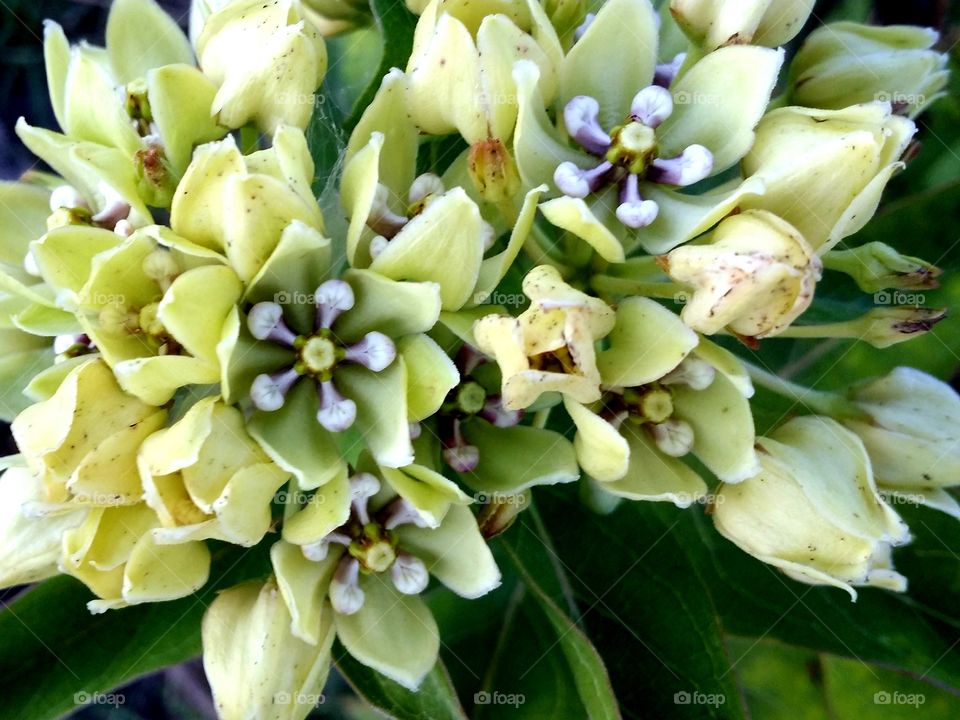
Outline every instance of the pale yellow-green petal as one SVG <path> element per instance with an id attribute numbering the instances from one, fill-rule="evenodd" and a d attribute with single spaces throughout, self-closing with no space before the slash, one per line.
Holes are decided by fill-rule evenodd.
<path id="1" fill-rule="evenodd" d="M 657 130 L 661 156 L 668 157 L 678 155 L 690 144 L 703 144 L 713 155 L 713 172 L 718 173 L 732 166 L 747 153 L 753 142 L 753 129 L 764 113 L 784 58 L 783 51 L 747 45 L 733 45 L 710 52 L 670 87 L 674 99 L 674 112 Z"/>
<path id="2" fill-rule="evenodd" d="M 354 658 L 410 690 L 416 690 L 437 661 L 439 650 L 439 637 L 437 625 L 428 607 L 420 597 L 400 594 L 391 584 L 388 577 L 378 574 L 362 577 L 360 586 L 365 595 L 364 603 L 359 611 L 351 615 L 335 614 L 337 637 Z"/>
<path id="3" fill-rule="evenodd" d="M 270 555 L 276 581 L 291 617 L 291 631 L 294 636 L 307 643 L 315 645 L 321 641 L 321 630 L 325 622 L 331 622 L 333 617 L 326 617 L 332 610 L 326 602 L 326 596 L 329 583 L 340 557 L 339 553 L 332 552 L 322 561 L 309 560 L 304 555 L 300 546 L 283 541 L 271 545 Z"/>
<path id="4" fill-rule="evenodd" d="M 657 20 L 654 9 L 648 0 L 608 0 L 601 8 L 582 36 L 567 54 L 561 65 L 560 102 L 561 108 L 573 97 L 583 95 L 594 97 L 600 104 L 600 124 L 607 131 L 623 123 L 630 113 L 631 102 L 636 93 L 652 82 L 657 58 Z"/>
<path id="5" fill-rule="evenodd" d="M 597 219 L 583 199 L 562 196 L 540 204 L 540 210 L 553 225 L 572 233 L 586 242 L 607 262 L 616 263 L 624 262 L 625 258 L 624 249 L 617 237 L 601 222 Z"/>
<path id="6" fill-rule="evenodd" d="M 603 383 L 610 386 L 631 387 L 643 385 L 657 380 L 676 367 L 698 343 L 697 335 L 683 324 L 679 317 L 655 301 L 641 297 L 630 297 L 621 302 L 617 310 L 616 323 L 609 337 L 609 348 L 598 353 L 597 364 Z"/>
<path id="7" fill-rule="evenodd" d="M 611 424 L 583 405 L 565 397 L 564 406 L 576 426 L 577 432 L 574 438 L 574 447 L 576 451 L 578 463 L 588 475 L 600 482 L 608 482 L 620 479 L 628 472 L 630 450 L 626 440 Z"/>
<path id="8" fill-rule="evenodd" d="M 669 501 L 680 507 L 687 507 L 705 496 L 708 488 L 698 474 L 680 460 L 661 453 L 643 428 L 634 429 L 627 423 L 622 427 L 631 452 L 627 474 L 619 480 L 599 484 L 606 491 L 626 499 L 652 501 Z"/>
<path id="9" fill-rule="evenodd" d="M 486 542 L 479 531 L 475 517 L 469 508 L 464 506 L 452 506 L 438 529 L 432 529 L 406 525 L 400 527 L 397 531 L 401 548 L 423 560 L 429 572 L 448 588 L 462 597 L 471 599 L 483 596 L 500 585 L 501 573 Z"/>
<path id="10" fill-rule="evenodd" d="M 439 284 L 442 308 L 448 311 L 457 310 L 470 300 L 478 279 L 483 253 L 480 210 L 461 188 L 456 188 L 430 201 L 422 213 L 413 218 L 389 243 L 370 265 L 370 269 L 394 280 L 428 281 Z"/>
<path id="11" fill-rule="evenodd" d="M 739 482 L 756 474 L 760 467 L 754 450 L 755 430 L 749 403 L 738 387 L 722 373 L 717 373 L 710 386 L 702 390 L 695 390 L 683 384 L 672 387 L 673 393 L 674 417 L 685 421 L 693 428 L 694 436 L 693 452 L 707 468 L 725 482 L 732 483 Z"/>
<path id="12" fill-rule="evenodd" d="M 235 273 L 227 266 L 211 265 L 192 269 L 178 276 L 169 287 L 159 307 L 158 316 L 167 330 L 190 354 L 216 367 L 218 361 L 216 350 L 227 315 L 240 298 L 243 288 Z"/>
<path id="13" fill-rule="evenodd" d="M 403 337 L 396 343 L 399 356 L 403 358 L 407 372 L 407 399 L 408 417 L 411 422 L 418 422 L 432 416 L 440 407 L 447 395 L 460 382 L 460 375 L 454 363 L 437 343 L 424 334 L 417 334 Z"/>
<path id="14" fill-rule="evenodd" d="M 151 68 L 178 63 L 193 64 L 193 54 L 188 40 L 172 17 L 152 0 L 115 0 L 111 5 L 106 28 L 106 45 L 112 68 L 120 83 L 126 83 L 144 77 Z"/>

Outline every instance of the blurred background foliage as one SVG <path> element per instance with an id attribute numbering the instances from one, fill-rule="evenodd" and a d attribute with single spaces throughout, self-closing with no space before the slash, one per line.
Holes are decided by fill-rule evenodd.
<path id="1" fill-rule="evenodd" d="M 841 591 L 799 585 L 734 548 L 712 530 L 707 507 L 683 511 L 654 504 L 628 503 L 605 518 L 584 513 L 572 488 L 538 492 L 537 505 L 493 545 L 506 575 L 501 590 L 470 603 L 442 591 L 428 596 L 441 625 L 444 662 L 417 697 L 342 660 L 314 717 L 362 720 L 376 716 L 358 695 L 402 718 L 604 718 L 583 679 L 602 681 L 584 644 L 587 635 L 603 658 L 624 717 L 782 720 L 960 718 L 960 523 L 929 510 L 899 506 L 915 533 L 914 543 L 897 551 L 896 564 L 912 583 L 905 597 L 867 589 L 853 605 Z M 223 553 L 216 583 L 195 598 L 90 617 L 85 613 L 86 590 L 63 577 L 21 596 L 0 617 L 0 718 L 44 718 L 72 711 L 75 718 L 207 719 L 215 717 L 199 661 L 198 619 L 215 589 L 264 573 L 263 556 Z M 922 294 L 924 306 L 960 308 L 960 8 L 943 0 L 916 1 L 820 0 L 811 24 L 840 19 L 937 26 L 954 71 L 948 93 L 920 118 L 919 153 L 891 184 L 876 219 L 844 244 L 850 247 L 878 239 L 944 268 L 941 288 Z M 55 18 L 72 38 L 101 42 L 109 0 L 0 0 L 0 178 L 15 178 L 34 163 L 12 134 L 13 124 L 21 114 L 40 126 L 55 127 L 45 88 L 41 42 L 44 18 Z M 956 383 L 960 361 L 960 318 L 954 314 L 920 339 L 882 351 L 849 341 L 764 341 L 753 358 L 801 383 L 836 389 L 906 363 Z M 361 28 L 330 42 L 331 67 L 314 127 L 330 129 L 354 110 L 373 67 L 399 63 L 389 42 L 383 51 L 377 30 Z M 839 273 L 827 274 L 808 317 L 812 321 L 859 315 L 875 303 Z M 798 412 L 790 402 L 758 390 L 755 415 L 760 432 Z M 123 704 L 76 707 L 69 701 L 76 688 L 107 689 L 122 683 Z M 476 692 L 493 691 L 524 696 L 522 706 L 476 704 Z M 409 32 L 409 17 L 385 29 L 387 3 L 373 0 L 383 32 Z M 161 2 L 185 24 L 188 2 Z M 335 143 L 313 145 L 315 155 L 337 152 Z M 711 704 L 682 701 L 695 696 L 724 698 Z"/>

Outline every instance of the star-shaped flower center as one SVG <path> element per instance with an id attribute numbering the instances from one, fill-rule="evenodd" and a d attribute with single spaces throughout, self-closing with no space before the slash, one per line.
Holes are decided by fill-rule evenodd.
<path id="1" fill-rule="evenodd" d="M 613 128 L 608 135 L 599 122 L 600 105 L 594 97 L 578 96 L 569 101 L 564 110 L 564 120 L 568 133 L 587 152 L 603 160 L 592 168 L 581 168 L 571 161 L 560 163 L 554 174 L 554 182 L 563 193 L 571 197 L 583 198 L 609 184 L 618 183 L 620 190 L 620 203 L 616 211 L 617 218 L 626 226 L 636 228 L 647 226 L 657 218 L 658 204 L 640 197 L 639 181 L 644 180 L 676 186 L 690 185 L 707 177 L 713 168 L 713 154 L 701 145 L 690 145 L 680 155 L 670 158 L 659 158 L 656 129 L 673 113 L 673 102 L 670 91 L 658 85 L 651 85 L 639 91 L 632 101 L 630 115 L 623 125 Z"/>

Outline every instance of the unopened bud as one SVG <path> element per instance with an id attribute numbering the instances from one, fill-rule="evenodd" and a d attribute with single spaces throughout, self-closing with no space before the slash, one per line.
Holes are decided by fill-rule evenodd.
<path id="1" fill-rule="evenodd" d="M 855 281 L 861 290 L 871 293 L 890 288 L 909 289 L 931 289 L 939 286 L 937 279 L 943 272 L 937 267 L 921 259 L 903 255 L 890 246 L 880 242 L 871 242 L 853 249 L 827 252 L 822 258 L 825 268 L 847 274 Z"/>

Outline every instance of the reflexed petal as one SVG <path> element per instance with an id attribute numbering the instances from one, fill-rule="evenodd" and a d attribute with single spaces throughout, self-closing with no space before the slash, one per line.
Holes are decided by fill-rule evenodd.
<path id="1" fill-rule="evenodd" d="M 553 225 L 570 232 L 587 242 L 607 262 L 620 263 L 625 261 L 624 249 L 617 237 L 602 223 L 595 217 L 583 199 L 563 196 L 540 204 L 540 210 Z"/>
<path id="2" fill-rule="evenodd" d="M 553 188 L 553 176 L 557 166 L 563 162 L 572 162 L 579 165 L 591 160 L 590 156 L 570 148 L 566 140 L 552 125 L 544 110 L 545 105 L 538 87 L 540 72 L 535 63 L 521 60 L 514 65 L 513 76 L 517 86 L 518 106 L 518 116 L 514 139 L 515 160 L 525 187 L 531 188 L 546 182 Z"/>
<path id="3" fill-rule="evenodd" d="M 398 358 L 387 369 L 375 374 L 365 368 L 357 366 L 343 366 L 337 368 L 335 376 L 337 385 L 341 392 L 357 404 L 356 428 L 363 435 L 367 447 L 380 465 L 391 467 L 402 467 L 413 462 L 413 449 L 411 444 L 407 406 L 407 373 L 403 358 Z"/>
<path id="4" fill-rule="evenodd" d="M 195 147 L 222 138 L 228 129 L 216 124 L 209 111 L 216 92 L 216 85 L 197 69 L 188 65 L 165 65 L 146 73 L 148 94 L 151 104 L 151 111 L 162 141 L 166 156 L 178 177 L 183 174 L 189 164 Z M 141 5 L 135 0 L 124 0 L 127 5 Z M 165 12 L 160 11 L 165 18 L 169 17 Z M 154 5 L 150 2 L 144 5 Z M 143 44 L 138 41 L 138 47 Z"/>
<path id="5" fill-rule="evenodd" d="M 490 549 L 482 537 L 473 514 L 469 508 L 464 506 L 452 506 L 438 529 L 434 529 L 405 525 L 397 529 L 401 549 L 423 560 L 429 572 L 451 590 L 462 597 L 473 599 L 486 594 L 500 585 L 501 575 Z"/>
<path id="6" fill-rule="evenodd" d="M 219 382 L 219 371 L 217 367 L 196 358 L 176 355 L 145 357 L 123 360 L 113 366 L 114 372 L 121 387 L 127 392 L 153 405 L 162 405 L 169 401 L 177 390 L 185 385 L 197 384 L 202 385 Z"/>
<path id="7" fill-rule="evenodd" d="M 443 310 L 456 311 L 470 300 L 477 282 L 484 250 L 480 230 L 481 219 L 477 205 L 467 197 L 462 189 L 456 188 L 429 202 L 423 212 L 413 218 L 390 242 L 371 264 L 370 269 L 394 280 L 431 281 L 439 285 Z"/>
<path id="8" fill-rule="evenodd" d="M 299 545 L 281 541 L 271 547 L 270 554 L 276 581 L 291 616 L 291 633 L 302 641 L 315 645 L 320 642 L 322 627 L 332 622 L 331 607 L 325 602 L 330 579 L 341 557 L 340 553 L 332 553 L 320 562 L 307 559 Z"/>
<path id="9" fill-rule="evenodd" d="M 66 79 L 64 103 L 64 131 L 72 140 L 87 141 L 111 148 L 119 148 L 128 158 L 140 149 L 140 141 L 123 106 L 122 96 L 115 92 L 115 78 L 111 77 L 109 70 L 96 56 L 93 48 L 84 45 L 71 48 L 71 57 Z"/>
<path id="10" fill-rule="evenodd" d="M 468 304 L 479 304 L 485 301 L 504 277 L 518 255 L 532 228 L 535 219 L 538 201 L 541 194 L 547 190 L 547 185 L 541 185 L 530 190 L 526 195 L 516 221 L 513 226 L 506 248 L 499 253 L 483 260 L 473 296 Z"/>
<path id="11" fill-rule="evenodd" d="M 189 542 L 177 545 L 158 545 L 150 532 L 146 533 L 137 542 L 127 561 L 124 573 L 122 597 L 125 604 L 135 604 L 176 599 L 193 593 L 205 584 L 209 575 L 210 553 L 205 542 Z M 90 604 L 93 611 L 102 606 L 94 602 Z"/>
<path id="12" fill-rule="evenodd" d="M 725 482 L 732 483 L 739 482 L 756 474 L 760 468 L 754 448 L 755 436 L 754 424 L 749 403 L 738 387 L 722 373 L 718 373 L 709 387 L 703 390 L 695 390 L 683 384 L 673 387 L 674 416 L 688 423 L 694 430 L 694 453 L 707 468 Z"/>
<path id="13" fill-rule="evenodd" d="M 46 220 L 50 213 L 49 203 L 51 191 L 45 187 L 18 182 L 0 181 L 0 249 L 0 262 L 15 266 L 21 266 L 31 243 L 42 235 L 46 230 Z"/>
<path id="14" fill-rule="evenodd" d="M 749 398 L 753 396 L 754 390 L 749 374 L 743 364 L 736 355 L 702 336 L 697 346 L 693 351 L 694 355 L 707 362 L 719 372 L 725 375 L 734 385 L 744 397 Z"/>
<path id="15" fill-rule="evenodd" d="M 478 448 L 480 453 L 480 463 L 473 471 L 459 475 L 464 482 L 478 492 L 516 494 L 536 485 L 548 485 L 575 481 L 580 475 L 573 447 L 570 442 L 557 432 L 523 425 L 499 428 L 479 418 L 473 418 L 462 425 L 463 436 L 472 445 Z M 520 464 L 515 459 L 522 456 L 527 459 Z"/>
<path id="16" fill-rule="evenodd" d="M 348 263 L 356 267 L 366 267 L 369 261 L 368 241 L 361 246 L 365 236 L 366 224 L 373 208 L 378 188 L 380 156 L 385 136 L 380 132 L 373 132 L 368 143 L 352 155 L 346 164 L 341 181 L 341 202 L 349 217 L 349 224 L 346 237 L 346 250 Z"/>
<path id="17" fill-rule="evenodd" d="M 610 343 L 609 349 L 598 352 L 597 363 L 604 385 L 630 387 L 639 386 L 655 381 L 677 366 L 698 343 L 698 336 L 683 324 L 679 317 L 656 302 L 647 298 L 631 297 L 620 303 L 617 313 L 615 326 L 609 337 Z"/>
<path id="18" fill-rule="evenodd" d="M 876 488 L 868 456 L 860 439 L 830 418 L 803 416 L 791 420 L 760 441 L 762 448 L 790 470 L 792 476 L 817 511 L 838 527 L 859 537 L 886 540 L 896 543 L 905 541 L 908 536 L 907 528 L 894 511 L 881 500 Z M 850 479 L 842 484 L 835 480 L 839 477 Z"/>
<path id="19" fill-rule="evenodd" d="M 586 31 L 566 55 L 561 66 L 560 102 L 563 106 L 572 98 L 578 95 L 592 96 L 599 101 L 601 110 L 600 119 L 601 125 L 608 130 L 623 123 L 630 113 L 631 101 L 638 91 L 652 83 L 657 58 L 658 26 L 655 11 L 648 0 L 611 0 L 604 4 Z"/>
<path id="20" fill-rule="evenodd" d="M 487 137 L 487 115 L 477 89 L 482 84 L 479 60 L 475 43 L 466 27 L 451 15 L 443 13 L 432 30 L 432 34 L 421 49 L 416 47 L 408 62 L 409 104 L 415 122 L 423 132 L 431 134 L 447 134 L 457 131 L 471 144 Z"/>
<path id="21" fill-rule="evenodd" d="M 359 611 L 351 615 L 335 614 L 337 637 L 353 657 L 410 690 L 416 690 L 438 659 L 439 637 L 436 622 L 424 601 L 419 596 L 399 594 L 387 577 L 375 574 L 362 577 L 361 586 L 365 594 L 364 604 Z"/>
<path id="22" fill-rule="evenodd" d="M 345 159 L 348 166 L 352 161 L 353 157 L 372 141 L 376 134 L 382 134 L 383 146 L 387 148 L 390 160 L 375 168 L 375 174 L 381 183 L 396 194 L 402 196 L 407 192 L 414 179 L 419 141 L 417 128 L 409 119 L 410 112 L 407 100 L 407 78 L 400 70 L 393 68 L 385 75 L 376 95 L 361 117 L 350 138 Z M 346 171 L 342 185 L 346 186 Z M 345 202 L 345 206 L 350 207 L 351 203 Z"/>
<path id="23" fill-rule="evenodd" d="M 308 545 L 319 541 L 328 534 L 347 522 L 350 514 L 351 499 L 347 465 L 341 463 L 339 471 L 333 478 L 323 484 L 303 508 L 288 515 L 283 524 L 283 538 L 288 542 L 298 545 Z M 300 489 L 299 484 L 291 488 Z"/>
<path id="24" fill-rule="evenodd" d="M 426 467 L 414 464 L 398 469 L 380 467 L 384 478 L 394 490 L 417 510 L 429 527 L 434 528 L 440 525 L 452 507 L 456 505 L 466 505 L 472 500 L 460 490 L 455 483 Z"/>
<path id="25" fill-rule="evenodd" d="M 223 186 L 226 178 L 245 171 L 243 158 L 232 136 L 227 136 L 224 140 L 207 144 L 198 148 L 177 189 L 172 202 L 170 225 L 174 232 L 202 246 L 221 251 L 226 247 L 223 219 L 226 210 Z"/>
<path id="26" fill-rule="evenodd" d="M 191 269 L 177 277 L 166 292 L 158 310 L 158 316 L 165 327 L 190 354 L 215 366 L 218 362 L 216 350 L 227 315 L 239 299 L 243 288 L 238 278 L 229 267 L 213 265 Z"/>
<path id="27" fill-rule="evenodd" d="M 369 331 L 379 331 L 394 339 L 404 335 L 429 331 L 436 323 L 441 309 L 440 288 L 434 283 L 398 282 L 366 270 L 348 270 L 342 278 L 351 284 L 357 302 L 351 311 L 340 316 L 335 323 L 333 328 L 337 335 L 347 342 L 356 342 Z"/>
<path id="28" fill-rule="evenodd" d="M 656 184 L 642 183 L 640 187 L 642 196 L 657 203 L 660 209 L 656 220 L 637 234 L 637 241 L 649 254 L 663 254 L 677 246 L 704 233 L 719 222 L 737 207 L 743 197 L 761 195 L 764 191 L 764 182 L 759 178 L 751 177 L 739 183 L 733 190 L 720 190 L 699 195 L 683 194 Z"/>
<path id="29" fill-rule="evenodd" d="M 626 440 L 614 426 L 581 404 L 565 397 L 564 406 L 577 427 L 574 443 L 578 463 L 589 476 L 600 482 L 607 482 L 621 479 L 628 471 L 630 450 Z"/>
<path id="30" fill-rule="evenodd" d="M 106 46 L 113 71 L 121 85 L 144 77 L 151 68 L 180 63 L 190 65 L 194 62 L 190 43 L 171 16 L 152 0 L 116 0 L 110 7 L 106 29 Z"/>
<path id="31" fill-rule="evenodd" d="M 288 394 L 283 407 L 273 413 L 255 412 L 248 422 L 248 431 L 260 444 L 273 461 L 296 476 L 300 487 L 307 490 L 316 488 L 333 479 L 341 470 L 340 451 L 335 438 L 315 420 L 317 407 L 316 392 L 311 382 L 302 381 L 295 384 Z"/>
<path id="32" fill-rule="evenodd" d="M 701 477 L 679 459 L 665 455 L 658 450 L 654 442 L 643 428 L 636 428 L 625 422 L 622 429 L 630 450 L 629 466 L 626 475 L 620 480 L 601 483 L 602 489 L 618 496 L 633 500 L 664 501 L 672 502 L 679 507 L 687 507 L 704 496 L 708 489 Z"/>
<path id="33" fill-rule="evenodd" d="M 403 359 L 407 372 L 407 395 L 408 415 L 410 422 L 417 422 L 425 419 L 437 412 L 449 391 L 455 388 L 461 378 L 457 368 L 440 346 L 426 335 L 418 334 L 401 338 L 397 344 L 397 352 Z"/>
<path id="34" fill-rule="evenodd" d="M 783 51 L 745 45 L 723 47 L 708 54 L 671 86 L 675 101 L 674 113 L 658 129 L 661 157 L 673 157 L 692 144 L 704 145 L 713 155 L 713 174 L 718 174 L 740 160 L 751 147 L 754 137 L 753 129 L 764 113 L 783 61 Z"/>

